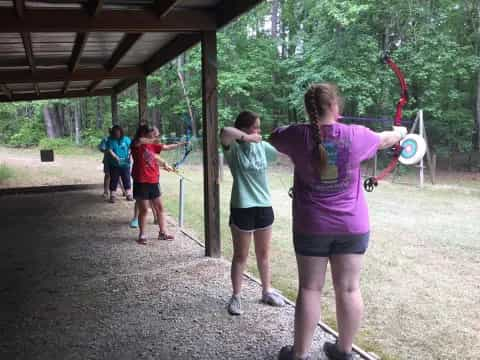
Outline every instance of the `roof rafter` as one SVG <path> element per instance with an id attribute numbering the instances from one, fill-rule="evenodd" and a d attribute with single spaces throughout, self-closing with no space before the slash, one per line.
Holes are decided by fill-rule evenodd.
<path id="1" fill-rule="evenodd" d="M 167 15 L 175 6 L 179 1 L 180 0 L 155 0 L 154 3 L 154 10 L 159 18 Z"/>
<path id="2" fill-rule="evenodd" d="M 31 72 L 34 73 L 35 71 L 35 64 L 31 39 L 30 32 L 21 32 L 22 41 L 24 46 L 25 52 Z M 25 19 L 25 0 L 13 0 L 16 16 L 17 21 Z M 40 92 L 38 85 L 34 82 L 34 88 L 38 96 Z"/>
<path id="3" fill-rule="evenodd" d="M 90 16 L 94 17 L 98 15 L 98 14 L 102 9 L 104 1 L 105 0 L 89 0 L 87 4 L 86 5 L 87 10 Z"/>
<path id="4" fill-rule="evenodd" d="M 133 33 L 146 32 L 194 32 L 216 30 L 216 24 L 215 14 L 207 10 L 171 10 L 167 15 L 160 18 L 153 12 L 148 10 L 102 10 L 93 19 L 85 10 L 71 9 L 26 9 L 20 20 L 13 9 L 3 9 L 0 13 L 0 33 L 13 32 L 125 32 Z"/>
<path id="5" fill-rule="evenodd" d="M 177 57 L 179 53 L 182 53 L 192 47 L 201 40 L 201 34 L 183 34 L 178 36 L 165 46 L 161 48 L 142 65 L 145 75 L 148 75 L 152 73 L 161 66 Z M 119 93 L 137 82 L 140 77 L 128 79 L 123 81 L 115 87 L 115 92 Z"/>
<path id="6" fill-rule="evenodd" d="M 40 83 L 45 82 L 53 82 L 64 81 L 67 77 L 71 81 L 97 81 L 113 79 L 120 79 L 144 76 L 143 68 L 138 66 L 130 66 L 128 67 L 118 67 L 111 71 L 109 71 L 103 68 L 83 68 L 77 70 L 73 73 L 71 73 L 66 69 L 50 69 L 46 70 L 42 69 L 37 69 L 33 74 L 28 70 L 0 70 L 0 84 L 19 83 L 29 83 L 36 82 Z"/>
<path id="7" fill-rule="evenodd" d="M 73 74 L 76 70 L 79 64 L 80 60 L 82 54 L 87 41 L 88 41 L 89 33 L 77 33 L 76 36 L 74 46 L 72 52 L 71 57 L 68 64 L 68 70 Z M 71 81 L 71 77 L 65 81 L 63 89 L 64 94 L 67 91 Z"/>
<path id="8" fill-rule="evenodd" d="M 78 66 L 84 49 L 89 37 L 90 32 L 82 32 L 76 34 L 75 44 L 74 45 L 71 56 L 68 66 L 69 71 L 73 74 Z M 89 0 L 86 6 L 87 11 L 91 18 L 95 18 L 101 10 L 103 6 L 103 0 Z M 64 82 L 63 93 L 67 92 L 71 81 L 70 77 Z"/>
<path id="9" fill-rule="evenodd" d="M 0 96 L 0 102 L 23 101 L 27 101 L 47 99 L 70 98 L 88 97 L 95 96 L 108 96 L 112 94 L 112 89 L 101 89 L 90 93 L 84 90 L 71 90 L 65 93 L 61 91 L 44 91 L 38 95 L 34 93 L 21 93 L 13 94 L 12 99 L 10 99 L 6 96 Z"/>
<path id="10" fill-rule="evenodd" d="M 113 71 L 117 66 L 121 60 L 125 55 L 134 45 L 140 38 L 144 34 L 140 33 L 136 33 L 132 34 L 125 34 L 121 41 L 119 43 L 109 59 L 104 65 L 104 68 L 109 72 Z M 101 80 L 96 80 L 88 87 L 87 92 L 93 92 L 98 85 L 100 84 Z"/>

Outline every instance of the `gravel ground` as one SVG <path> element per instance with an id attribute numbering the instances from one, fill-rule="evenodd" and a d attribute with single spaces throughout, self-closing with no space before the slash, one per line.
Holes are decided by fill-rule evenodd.
<path id="1" fill-rule="evenodd" d="M 274 359 L 281 345 L 292 343 L 293 307 L 272 308 L 259 303 L 260 287 L 252 281 L 246 279 L 243 303 L 245 314 L 239 318 L 227 315 L 225 305 L 230 293 L 229 264 L 224 260 L 204 258 L 202 248 L 179 232 L 174 242 L 160 242 L 152 240 L 147 246 L 139 246 L 133 241 L 137 232 L 127 227 L 132 204 L 121 200 L 114 205 L 104 202 L 97 191 L 80 191 L 76 192 L 1 197 L 0 222 L 2 230 L 2 246 L 0 250 L 0 270 L 2 274 L 0 282 L 0 359 L 256 359 Z M 322 342 L 331 337 L 318 329 L 315 340 L 316 359 Z M 155 226 L 150 226 L 150 236 L 154 237 Z"/>

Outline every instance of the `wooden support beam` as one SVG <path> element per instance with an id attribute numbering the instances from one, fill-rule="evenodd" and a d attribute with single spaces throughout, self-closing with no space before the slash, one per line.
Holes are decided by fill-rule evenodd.
<path id="1" fill-rule="evenodd" d="M 142 123 L 146 123 L 148 122 L 147 109 L 147 77 L 143 77 L 138 80 L 138 104 L 139 124 Z"/>
<path id="2" fill-rule="evenodd" d="M 101 82 L 103 80 L 96 80 L 92 82 L 87 89 L 87 92 L 92 93 Z"/>
<path id="3" fill-rule="evenodd" d="M 117 46 L 113 53 L 109 59 L 104 65 L 105 69 L 110 72 L 114 70 L 121 60 L 125 55 L 133 46 L 140 38 L 144 34 L 138 33 L 132 34 L 125 34 L 124 36 Z M 100 81 L 95 81 L 89 86 L 88 91 L 90 92 L 94 91 L 97 86 L 99 85 Z"/>
<path id="4" fill-rule="evenodd" d="M 71 98 L 75 98 L 97 96 L 108 96 L 112 94 L 112 89 L 101 89 L 89 94 L 86 90 L 71 90 L 65 93 L 62 91 L 44 91 L 38 94 L 34 93 L 14 93 L 11 100 L 6 96 L 0 96 L 0 102 L 23 101 L 29 101 L 50 99 Z"/>
<path id="5" fill-rule="evenodd" d="M 82 54 L 87 41 L 88 41 L 89 33 L 78 33 L 76 36 L 74 45 L 70 59 L 68 65 L 68 69 L 72 74 L 76 70 L 79 64 L 80 60 Z M 63 88 L 63 92 L 67 92 L 71 81 L 70 78 L 66 80 Z"/>
<path id="6" fill-rule="evenodd" d="M 75 72 L 79 64 L 83 51 L 88 40 L 89 34 L 90 33 L 78 33 L 76 36 L 74 46 L 73 48 L 71 57 L 68 64 L 68 68 L 71 73 Z"/>
<path id="7" fill-rule="evenodd" d="M 116 125 L 119 124 L 118 108 L 117 93 L 115 93 L 115 92 L 111 94 L 111 109 L 112 125 Z"/>
<path id="8" fill-rule="evenodd" d="M 109 71 L 113 70 L 118 64 L 125 55 L 133 46 L 140 38 L 144 34 L 140 33 L 134 33 L 132 34 L 125 34 L 121 41 L 119 43 L 108 61 L 104 65 L 105 69 Z"/>
<path id="9" fill-rule="evenodd" d="M 88 14 L 93 17 L 97 16 L 100 12 L 103 6 L 104 0 L 89 0 L 86 6 Z"/>
<path id="10" fill-rule="evenodd" d="M 165 46 L 161 48 L 148 60 L 142 65 L 145 75 L 149 75 L 157 69 L 175 58 L 180 54 L 189 49 L 199 42 L 201 39 L 201 34 L 183 34 L 178 36 Z M 119 93 L 136 83 L 138 79 L 128 79 L 123 81 L 115 87 L 115 91 Z"/>
<path id="11" fill-rule="evenodd" d="M 179 2 L 179 0 L 155 0 L 154 3 L 154 11 L 156 12 L 157 16 L 161 17 L 165 16 L 174 8 L 175 4 Z"/>
<path id="12" fill-rule="evenodd" d="M 144 70 L 140 67 L 135 66 L 131 67 L 118 67 L 111 71 L 108 71 L 102 68 L 83 68 L 71 73 L 66 69 L 53 69 L 49 70 L 41 69 L 36 69 L 33 73 L 28 70 L 13 70 L 9 71 L 5 70 L 0 70 L 0 83 L 14 83 L 53 82 L 64 81 L 68 79 L 71 81 L 99 81 L 113 79 L 138 78 L 144 76 Z"/>
<path id="13" fill-rule="evenodd" d="M 26 55 L 30 68 L 31 74 L 34 75 L 36 71 L 35 58 L 34 60 L 33 50 L 30 33 L 24 31 L 21 35 Z M 37 96 L 41 95 L 40 94 L 40 91 L 38 86 L 35 82 L 34 84 L 34 88 Z"/>
<path id="14" fill-rule="evenodd" d="M 154 12 L 147 10 L 103 10 L 92 18 L 88 13 L 81 9 L 25 9 L 22 19 L 17 16 L 16 12 L 13 8 L 0 10 L 0 33 L 19 32 L 17 33 L 30 32 L 121 32 L 131 33 L 154 32 L 194 32 L 216 30 L 216 18 L 214 12 L 206 10 L 171 10 L 168 15 L 159 18 Z"/>
<path id="15" fill-rule="evenodd" d="M 221 253 L 219 191 L 218 126 L 217 91 L 217 62 L 216 31 L 202 33 L 202 84 L 203 144 L 204 196 L 205 242 L 206 256 L 213 257 L 220 257 Z"/>
<path id="16" fill-rule="evenodd" d="M 19 18 L 23 18 L 25 11 L 25 5 L 24 0 L 13 0 L 16 13 Z"/>
<path id="17" fill-rule="evenodd" d="M 11 91 L 6 85 L 2 84 L 1 83 L 0 87 L 5 96 L 7 96 L 9 100 L 12 100 L 13 96 Z"/>

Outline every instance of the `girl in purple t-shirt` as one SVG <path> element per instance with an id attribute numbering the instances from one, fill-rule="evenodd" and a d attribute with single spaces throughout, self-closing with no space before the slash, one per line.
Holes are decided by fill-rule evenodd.
<path id="1" fill-rule="evenodd" d="M 404 127 L 394 127 L 393 131 L 376 133 L 363 126 L 342 124 L 337 122 L 340 100 L 335 85 L 322 83 L 312 85 L 305 94 L 304 101 L 310 123 L 276 129 L 271 136 L 272 145 L 289 156 L 294 164 L 293 215 L 294 245 L 298 264 L 299 286 L 295 316 L 295 330 L 294 345 L 282 348 L 278 359 L 307 359 L 316 325 L 320 316 L 320 303 L 327 265 L 330 261 L 335 292 L 339 335 L 337 343 L 325 343 L 324 350 L 329 359 L 354 359 L 351 351 L 354 337 L 359 328 L 363 310 L 363 304 L 359 284 L 363 255 L 367 249 L 369 237 L 369 219 L 367 206 L 361 182 L 360 166 L 361 162 L 372 157 L 378 149 L 391 147 L 408 133 Z"/>

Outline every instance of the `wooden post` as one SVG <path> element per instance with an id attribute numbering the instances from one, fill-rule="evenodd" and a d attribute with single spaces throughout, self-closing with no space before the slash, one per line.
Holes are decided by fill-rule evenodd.
<path id="1" fill-rule="evenodd" d="M 115 93 L 111 95 L 111 105 L 112 121 L 112 125 L 118 125 L 119 121 L 118 114 L 118 109 L 117 94 Z"/>
<path id="2" fill-rule="evenodd" d="M 219 201 L 219 170 L 218 147 L 218 120 L 217 97 L 217 64 L 216 31 L 202 32 L 202 89 L 203 139 L 203 160 L 204 182 L 204 204 L 205 238 L 205 246 L 206 256 L 213 257 L 220 257 L 221 253 L 220 226 Z"/>
<path id="3" fill-rule="evenodd" d="M 146 77 L 142 77 L 138 82 L 138 105 L 139 119 L 139 123 L 147 123 L 148 119 L 147 118 L 147 86 Z"/>
<path id="4" fill-rule="evenodd" d="M 424 163 L 423 156 L 422 158 L 419 165 L 419 180 L 420 188 L 423 188 L 424 186 Z M 423 110 L 419 110 L 419 114 L 418 112 L 419 118 L 419 134 L 423 139 L 424 137 L 424 131 L 423 114 Z"/>

